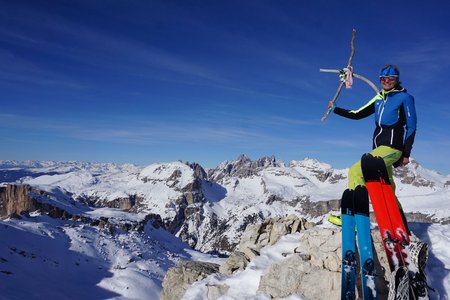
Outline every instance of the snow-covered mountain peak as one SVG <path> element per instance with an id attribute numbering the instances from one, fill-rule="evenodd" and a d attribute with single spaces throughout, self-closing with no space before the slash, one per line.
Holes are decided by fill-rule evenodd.
<path id="1" fill-rule="evenodd" d="M 289 163 L 289 166 L 294 167 L 300 167 L 311 170 L 315 169 L 326 170 L 332 169 L 331 165 L 328 164 L 320 161 L 314 158 L 306 157 L 300 161 L 298 161 L 294 160 Z"/>
<path id="2" fill-rule="evenodd" d="M 436 186 L 441 187 L 445 187 L 446 183 L 450 180 L 450 175 L 444 176 L 437 172 L 432 170 L 426 169 L 415 160 L 412 157 L 408 165 L 397 168 L 394 169 L 394 176 L 401 179 L 401 182 L 405 184 L 410 184 L 416 187 L 428 187 L 432 188 Z"/>
<path id="3" fill-rule="evenodd" d="M 338 182 L 342 180 L 346 177 L 346 170 L 336 170 L 330 165 L 326 163 L 321 162 L 315 159 L 309 158 L 307 157 L 300 161 L 292 161 L 289 163 L 289 167 L 293 168 L 306 177 L 317 184 L 323 183 L 325 182 L 334 183 Z"/>
<path id="4" fill-rule="evenodd" d="M 81 190 L 93 185 L 97 182 L 96 178 L 89 171 L 84 169 L 85 170 L 77 170 L 77 171 L 60 174 L 48 175 L 44 175 L 34 178 L 28 180 L 24 179 L 27 183 L 33 186 L 37 186 L 41 189 L 46 190 L 49 188 L 57 186 L 67 191 L 74 191 Z"/>
<path id="5" fill-rule="evenodd" d="M 183 188 L 188 184 L 193 182 L 194 178 L 194 170 L 189 166 L 181 162 L 175 162 L 171 163 L 158 163 L 150 165 L 146 167 L 139 173 L 138 178 L 144 182 L 157 182 L 162 181 L 166 182 L 170 185 L 175 186 L 179 188 Z"/>

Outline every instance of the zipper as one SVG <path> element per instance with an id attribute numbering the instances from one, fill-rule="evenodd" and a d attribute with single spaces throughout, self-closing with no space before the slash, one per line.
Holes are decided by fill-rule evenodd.
<path id="1" fill-rule="evenodd" d="M 379 136 L 380 136 L 383 131 L 382 127 L 381 126 L 381 121 L 382 115 L 384 111 L 384 108 L 387 100 L 386 98 L 385 100 L 383 96 L 383 101 L 382 105 L 380 105 L 379 112 L 379 116 L 378 125 L 380 129 L 380 131 L 374 138 L 374 144 L 376 149 L 378 146 L 376 141 Z"/>
<path id="2" fill-rule="evenodd" d="M 391 137 L 390 144 L 392 147 L 393 143 L 394 129 L 391 129 Z"/>

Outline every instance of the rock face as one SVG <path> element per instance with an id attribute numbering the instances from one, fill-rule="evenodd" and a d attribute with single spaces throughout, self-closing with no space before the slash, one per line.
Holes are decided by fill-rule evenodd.
<path id="1" fill-rule="evenodd" d="M 33 190 L 30 186 L 26 185 L 8 185 L 4 187 L 0 187 L 0 217 L 5 217 L 13 215 L 19 215 L 25 211 L 34 211 L 39 208 L 39 204 L 33 198 L 29 197 L 29 193 Z"/>
<path id="2" fill-rule="evenodd" d="M 221 164 L 217 167 L 208 171 L 208 176 L 209 180 L 215 181 L 219 181 L 225 177 L 238 177 L 243 178 L 251 176 L 256 174 L 263 169 L 270 167 L 280 167 L 284 166 L 284 163 L 278 160 L 276 160 L 275 156 L 268 157 L 264 157 L 257 160 L 253 161 L 245 155 L 241 155 L 236 161 L 226 161 Z"/>
<path id="3" fill-rule="evenodd" d="M 298 232 L 313 227 L 313 224 L 308 222 L 306 219 L 300 218 L 294 215 L 291 215 L 285 218 L 280 217 L 269 219 L 259 224 L 248 225 L 242 237 L 238 247 L 240 251 L 246 253 L 249 248 L 253 252 L 259 253 L 260 249 L 266 246 L 275 244 L 281 237 L 287 234 Z"/>
<path id="4" fill-rule="evenodd" d="M 160 296 L 160 300 L 172 300 L 181 299 L 188 287 L 193 283 L 202 279 L 211 274 L 219 272 L 219 265 L 211 263 L 203 262 L 199 262 L 185 261 L 180 263 L 179 263 L 174 267 L 168 270 L 164 278 L 163 286 L 163 290 Z"/>
<path id="5" fill-rule="evenodd" d="M 324 201 L 312 202 L 307 199 L 305 200 L 301 200 L 301 211 L 306 215 L 308 215 L 312 217 L 316 217 L 327 214 L 328 212 L 333 211 L 339 211 L 340 209 L 340 200 L 334 200 Z"/>
<path id="6" fill-rule="evenodd" d="M 50 217 L 67 219 L 73 217 L 67 211 L 51 204 L 47 201 L 42 201 L 42 199 L 46 199 L 49 195 L 47 192 L 39 190 L 28 185 L 12 185 L 10 184 L 0 188 L 0 218 L 20 216 L 21 215 L 38 210 L 49 215 Z"/>

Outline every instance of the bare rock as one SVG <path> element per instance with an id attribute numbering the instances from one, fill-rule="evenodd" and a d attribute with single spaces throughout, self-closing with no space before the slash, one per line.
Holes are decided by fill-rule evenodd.
<path id="1" fill-rule="evenodd" d="M 250 260 L 246 254 L 242 252 L 236 251 L 231 254 L 224 264 L 221 265 L 219 269 L 220 273 L 230 275 L 237 271 L 241 271 L 245 269 L 248 264 Z"/>
<path id="2" fill-rule="evenodd" d="M 306 261 L 302 255 L 295 254 L 278 264 L 273 265 L 266 274 L 262 276 L 258 290 L 268 295 L 272 298 L 282 298 L 287 297 L 293 294 L 298 294 L 302 295 L 307 299 L 339 299 L 340 295 L 340 285 L 341 272 L 333 272 L 314 265 L 310 261 Z"/>
<path id="3" fill-rule="evenodd" d="M 260 249 L 269 245 L 273 245 L 283 236 L 290 233 L 299 232 L 313 226 L 313 224 L 307 221 L 294 215 L 291 215 L 285 218 L 278 217 L 267 220 L 259 224 L 248 225 L 242 236 L 239 245 L 240 251 L 247 253 L 249 252 L 245 249 L 250 249 L 259 253 Z"/>
<path id="4" fill-rule="evenodd" d="M 4 187 L 0 187 L 0 217 L 6 217 L 12 215 L 20 215 L 23 211 L 29 212 L 34 211 L 40 208 L 40 203 L 30 196 L 33 191 L 32 187 L 28 185 L 7 185 Z"/>
<path id="5" fill-rule="evenodd" d="M 164 278 L 163 284 L 163 289 L 159 299 L 164 300 L 174 300 L 181 299 L 188 288 L 195 282 L 203 279 L 209 275 L 215 273 L 219 272 L 219 265 L 217 264 L 205 262 L 185 261 L 179 263 L 174 267 L 170 268 L 167 272 Z"/>
<path id="6" fill-rule="evenodd" d="M 206 286 L 208 291 L 207 294 L 207 296 L 208 300 L 216 300 L 220 298 L 222 296 L 228 291 L 230 287 L 229 286 L 225 284 L 221 285 L 213 284 L 207 284 Z"/>

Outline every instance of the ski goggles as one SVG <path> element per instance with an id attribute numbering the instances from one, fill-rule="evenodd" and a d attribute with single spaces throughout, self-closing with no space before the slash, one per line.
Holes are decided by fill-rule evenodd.
<path id="1" fill-rule="evenodd" d="M 380 76 L 379 79 L 380 77 L 380 81 L 385 82 L 392 82 L 397 80 L 398 76 Z"/>

